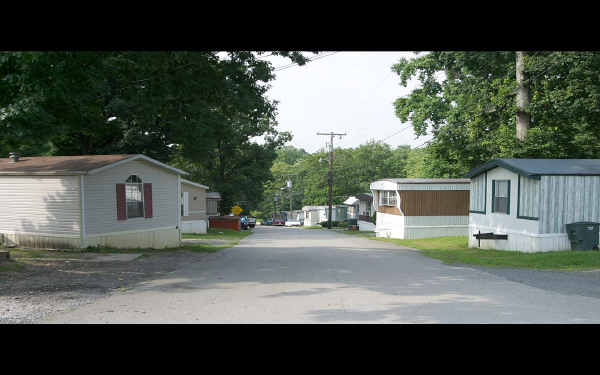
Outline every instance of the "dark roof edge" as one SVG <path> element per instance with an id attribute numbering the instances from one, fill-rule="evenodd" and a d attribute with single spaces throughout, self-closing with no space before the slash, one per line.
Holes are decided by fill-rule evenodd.
<path id="1" fill-rule="evenodd" d="M 481 174 L 487 171 L 496 167 L 501 167 L 511 171 L 518 174 L 529 177 L 540 179 L 539 175 L 530 173 L 520 168 L 514 166 L 508 163 L 501 159 L 494 159 L 484 164 L 472 169 L 464 175 L 466 178 L 472 178 Z"/>

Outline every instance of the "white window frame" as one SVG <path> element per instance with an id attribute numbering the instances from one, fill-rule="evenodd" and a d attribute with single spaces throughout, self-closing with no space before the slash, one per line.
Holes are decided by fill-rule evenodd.
<path id="1" fill-rule="evenodd" d="M 510 193 L 511 185 L 509 179 L 501 179 L 497 180 L 492 180 L 493 187 L 492 192 L 493 190 L 492 199 L 492 212 L 500 214 L 510 215 Z M 503 207 L 506 211 L 498 210 L 496 202 L 498 198 L 505 199 L 507 204 Z M 501 184 L 505 184 L 506 191 L 501 194 L 498 188 Z"/>
<path id="2" fill-rule="evenodd" d="M 395 191 L 383 190 L 380 194 L 380 201 L 379 205 L 382 206 L 396 206 L 397 204 L 396 193 Z"/>
<path id="3" fill-rule="evenodd" d="M 145 209 L 143 181 L 142 178 L 135 174 L 131 174 L 127 179 L 125 184 L 126 212 L 127 218 L 145 218 Z M 129 200 L 128 187 L 130 186 L 134 186 L 134 185 L 139 187 L 141 203 L 141 211 L 140 216 L 135 216 L 131 217 L 129 214 L 129 202 L 134 200 Z M 133 177 L 137 177 L 140 182 L 128 182 Z M 135 202 L 139 202 L 136 199 Z"/>

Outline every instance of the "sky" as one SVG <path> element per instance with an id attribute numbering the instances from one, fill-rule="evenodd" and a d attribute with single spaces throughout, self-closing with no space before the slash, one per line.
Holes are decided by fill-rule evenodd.
<path id="1" fill-rule="evenodd" d="M 317 132 L 348 133 L 343 138 L 334 138 L 334 146 L 343 148 L 359 146 L 371 139 L 384 141 L 392 146 L 404 145 L 419 146 L 432 137 L 428 135 L 417 139 L 414 134 L 410 123 L 402 123 L 395 113 L 393 103 L 398 97 L 407 96 L 418 84 L 413 79 L 406 88 L 401 86 L 399 76 L 391 71 L 391 67 L 403 57 L 415 57 L 414 52 L 385 52 L 340 52 L 311 61 L 303 66 L 294 66 L 275 72 L 276 79 L 270 82 L 271 87 L 267 94 L 268 98 L 279 101 L 277 118 L 279 131 L 290 131 L 294 137 L 289 144 L 312 153 L 323 147 L 329 140 L 329 136 L 318 136 Z M 275 68 L 290 65 L 290 59 L 272 56 L 264 59 L 271 61 Z M 324 51 L 317 56 L 323 56 L 332 53 Z M 305 53 L 309 58 L 316 55 Z"/>

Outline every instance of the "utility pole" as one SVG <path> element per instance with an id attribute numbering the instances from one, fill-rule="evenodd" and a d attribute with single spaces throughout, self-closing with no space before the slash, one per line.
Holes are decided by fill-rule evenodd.
<path id="1" fill-rule="evenodd" d="M 328 219 L 328 229 L 331 229 L 332 223 L 332 201 L 333 179 L 333 152 L 334 154 L 333 139 L 335 135 L 340 137 L 347 135 L 345 132 L 344 134 L 329 132 L 331 133 L 317 133 L 317 135 L 326 135 L 330 136 L 330 141 L 329 148 L 330 146 L 329 159 L 329 174 L 328 172 L 329 193 L 328 206 L 329 204 Z"/>
<path id="2" fill-rule="evenodd" d="M 526 138 L 528 130 L 530 126 L 530 115 L 528 111 L 529 101 L 529 89 L 525 74 L 524 61 L 525 52 L 517 51 L 516 54 L 516 80 L 518 85 L 516 99 L 517 103 L 516 136 L 518 140 L 522 141 Z"/>
<path id="3" fill-rule="evenodd" d="M 288 189 L 290 201 L 290 214 L 292 210 L 292 183 L 291 179 L 288 179 L 286 183 L 286 186 Z"/>

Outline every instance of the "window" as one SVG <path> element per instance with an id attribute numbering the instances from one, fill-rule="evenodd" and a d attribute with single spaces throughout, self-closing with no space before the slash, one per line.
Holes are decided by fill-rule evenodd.
<path id="1" fill-rule="evenodd" d="M 493 180 L 492 191 L 492 196 L 493 200 L 492 205 L 492 212 L 497 212 L 501 213 L 510 214 L 510 180 Z"/>
<path id="2" fill-rule="evenodd" d="M 396 195 L 395 191 L 381 191 L 380 196 L 380 205 L 389 206 L 396 206 Z"/>
<path id="3" fill-rule="evenodd" d="M 486 172 L 476 177 L 471 178 L 470 192 L 469 196 L 470 200 L 470 212 L 473 213 L 486 214 L 487 184 L 487 172 Z"/>
<path id="4" fill-rule="evenodd" d="M 143 189 L 143 184 L 141 178 L 135 175 L 131 175 L 126 181 L 126 185 L 125 189 L 126 193 L 127 218 L 144 217 Z"/>

